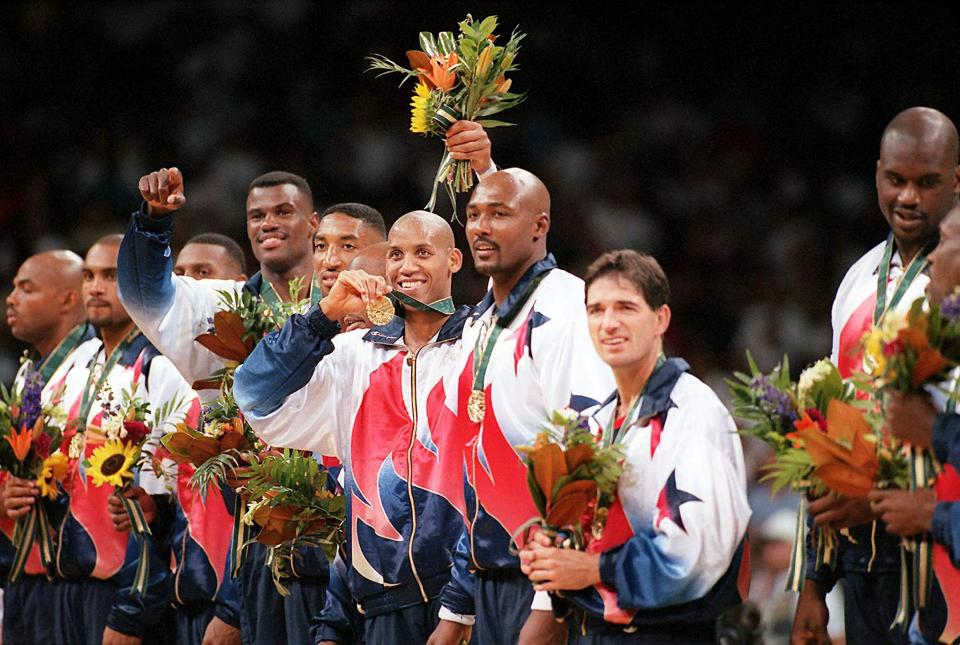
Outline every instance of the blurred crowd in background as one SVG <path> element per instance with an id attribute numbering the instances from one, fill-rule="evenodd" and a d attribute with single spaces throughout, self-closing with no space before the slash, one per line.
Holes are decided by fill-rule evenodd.
<path id="1" fill-rule="evenodd" d="M 30 2 L 7 7 L 0 28 L 0 279 L 8 285 L 22 259 L 42 249 L 69 248 L 81 253 L 101 234 L 123 230 L 138 202 L 137 179 L 150 170 L 175 165 L 184 171 L 188 206 L 178 217 L 178 240 L 209 230 L 227 233 L 245 246 L 244 201 L 248 182 L 259 173 L 280 168 L 306 176 L 320 209 L 333 202 L 358 201 L 380 208 L 388 222 L 425 204 L 443 144 L 408 133 L 410 87 L 365 72 L 365 55 L 377 52 L 401 61 L 421 30 L 453 30 L 464 15 L 498 14 L 504 36 L 515 24 L 526 32 L 512 89 L 529 92 L 528 101 L 505 116 L 519 126 L 491 130 L 494 158 L 502 166 L 521 166 L 541 175 L 554 196 L 550 246 L 562 266 L 578 274 L 603 250 L 629 246 L 654 253 L 671 278 L 673 320 L 667 345 L 724 397 L 723 376 L 744 366 L 748 347 L 765 370 L 788 352 L 795 370 L 830 352 L 830 305 L 838 282 L 853 260 L 884 237 L 887 227 L 875 203 L 874 170 L 881 130 L 904 107 L 929 104 L 960 120 L 956 11 L 934 5 L 880 6 L 559 4 L 547 5 L 494 2 L 428 4 L 367 2 L 68 3 Z M 783 585 L 767 580 L 788 562 L 790 538 L 779 509 L 792 513 L 792 499 L 770 501 L 766 488 L 752 493 L 757 531 L 754 586 L 768 616 L 789 599 L 772 593 Z M 22 348 L 4 327 L 0 332 L 0 381 L 11 382 Z M 454 282 L 458 302 L 477 301 L 487 285 L 467 266 Z M 765 454 L 747 445 L 748 461 L 758 467 Z M 442 197 L 437 212 L 451 211 Z"/>

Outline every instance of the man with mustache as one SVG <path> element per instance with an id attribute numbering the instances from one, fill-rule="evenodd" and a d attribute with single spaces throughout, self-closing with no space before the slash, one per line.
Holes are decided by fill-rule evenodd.
<path id="1" fill-rule="evenodd" d="M 14 337 L 30 346 L 30 358 L 22 364 L 14 383 L 14 389 L 22 392 L 28 378 L 38 380 L 42 405 L 52 404 L 65 374 L 70 370 L 77 355 L 75 350 L 94 335 L 93 328 L 87 324 L 81 291 L 83 260 L 70 250 L 56 250 L 34 254 L 20 266 L 13 280 L 13 289 L 6 299 L 6 322 Z M 40 561 L 38 547 L 34 544 L 22 578 L 5 585 L 4 643 L 18 643 L 26 636 L 37 642 L 52 642 L 52 633 L 46 603 L 52 588 Z M 13 532 L 17 519 L 29 512 L 37 501 L 39 490 L 34 482 L 14 477 L 4 471 L 0 485 L 0 556 L 2 560 L 2 576 L 5 581 L 14 557 Z"/>
<path id="2" fill-rule="evenodd" d="M 169 247 L 174 212 L 186 205 L 183 176 L 176 167 L 151 173 L 140 179 L 139 187 L 145 204 L 133 216 L 127 240 L 121 249 L 120 293 L 132 316 L 163 353 L 170 358 L 185 377 L 192 382 L 206 378 L 224 366 L 225 361 L 193 340 L 207 329 L 208 321 L 220 308 L 220 290 L 245 291 L 272 304 L 290 300 L 288 281 L 299 277 L 312 304 L 322 296 L 313 268 L 313 239 L 319 225 L 309 184 L 302 177 L 284 172 L 267 173 L 251 181 L 247 199 L 247 234 L 261 269 L 246 282 L 213 280 L 197 281 L 173 276 Z M 328 573 L 326 559 L 319 549 L 306 550 L 297 570 L 300 576 L 287 581 L 291 594 L 282 598 L 275 590 L 269 569 L 265 566 L 266 548 L 256 542 L 248 546 L 246 559 L 236 581 L 224 580 L 227 592 L 236 584 L 242 608 L 237 622 L 223 606 L 218 606 L 210 626 L 225 634 L 228 626 L 239 627 L 245 642 L 287 640 L 292 643 L 309 643 L 310 619 L 322 610 Z M 358 229 L 357 246 L 382 240 L 382 218 L 371 208 L 368 219 Z"/>
<path id="3" fill-rule="evenodd" d="M 437 433 L 438 420 L 450 413 L 443 406 L 443 393 L 457 387 L 457 375 L 447 369 L 460 350 L 460 333 L 470 308 L 454 309 L 450 297 L 453 274 L 461 269 L 462 259 L 449 224 L 437 215 L 418 210 L 402 216 L 390 229 L 386 259 L 386 280 L 360 271 L 342 272 L 328 295 L 304 316 L 294 315 L 281 330 L 262 341 L 235 374 L 234 397 L 258 434 L 269 444 L 335 455 L 343 461 L 348 499 L 347 526 L 348 585 L 364 616 L 364 640 L 368 643 L 425 643 L 438 621 L 439 593 L 449 578 L 452 556 L 464 512 L 462 477 L 462 436 Z M 402 315 L 372 329 L 340 333 L 336 321 L 364 311 L 366 306 L 392 290 L 400 302 Z M 349 635 L 329 601 L 316 634 L 321 641 L 345 642 Z"/>
<path id="4" fill-rule="evenodd" d="M 147 538 L 150 573 L 143 595 L 131 587 L 139 558 L 138 539 L 126 532 L 115 531 L 108 508 L 113 492 L 112 485 L 97 486 L 80 471 L 81 460 L 93 460 L 94 451 L 122 427 L 117 414 L 125 393 L 140 403 L 150 404 L 146 422 L 153 432 L 148 442 L 155 446 L 165 420 L 154 417 L 160 408 L 176 400 L 166 421 L 175 423 L 200 410 L 194 393 L 166 358 L 161 357 L 134 325 L 120 303 L 116 290 L 117 256 L 121 236 L 115 235 L 99 239 L 89 250 L 83 263 L 83 296 L 88 319 L 99 335 L 81 344 L 75 351 L 77 358 L 62 379 L 63 406 L 67 413 L 67 424 L 60 450 L 70 460 L 62 494 L 53 501 L 43 499 L 55 532 L 55 558 L 46 574 L 54 578 L 56 593 L 46 599 L 44 615 L 52 630 L 51 642 L 75 644 L 102 642 L 108 645 L 134 645 L 144 642 L 158 642 L 162 637 L 156 629 L 169 603 L 170 581 L 169 558 L 163 556 L 160 541 L 166 529 L 168 481 L 149 464 L 142 466 L 126 496 L 137 500 L 153 533 Z M 16 636 L 35 643 L 35 634 L 21 633 Z"/>
<path id="5" fill-rule="evenodd" d="M 956 127 L 943 113 L 929 108 L 915 107 L 899 113 L 884 130 L 875 176 L 880 209 L 892 229 L 886 241 L 874 247 L 850 268 L 839 287 L 832 311 L 833 337 L 832 358 L 845 378 L 862 367 L 861 338 L 888 311 L 905 312 L 913 301 L 922 295 L 927 282 L 927 255 L 936 242 L 939 223 L 955 203 L 960 171 L 958 164 L 958 137 Z M 844 579 L 845 626 L 848 642 L 894 643 L 906 641 L 906 636 L 890 628 L 895 618 L 900 596 L 900 564 L 899 539 L 884 531 L 867 500 L 828 495 L 810 503 L 809 510 L 814 524 L 850 530 L 851 540 L 839 535 L 837 566 L 816 568 L 815 546 L 808 542 L 808 571 L 797 607 L 792 637 L 793 643 L 830 642 L 826 630 L 828 616 L 824 597 L 840 577 Z"/>
<path id="6" fill-rule="evenodd" d="M 209 232 L 196 235 L 188 240 L 177 256 L 174 266 L 174 274 L 192 278 L 196 280 L 211 279 L 229 280 L 243 282 L 247 281 L 246 268 L 246 260 L 240 246 L 232 239 L 222 234 Z"/>
<path id="7" fill-rule="evenodd" d="M 340 271 L 348 267 L 356 256 L 372 244 L 384 243 L 385 234 L 382 217 L 378 211 L 364 204 L 352 203 L 343 203 L 330 206 L 321 215 L 320 224 L 313 240 L 313 263 L 324 295 L 329 293 Z"/>
<path id="8" fill-rule="evenodd" d="M 534 592 L 515 555 L 510 555 L 511 536 L 527 521 L 539 515 L 527 490 L 527 473 L 516 447 L 533 444 L 552 410 L 570 407 L 579 411 L 598 404 L 614 389 L 610 369 L 591 350 L 585 312 L 583 281 L 557 267 L 554 257 L 547 252 L 547 236 L 550 226 L 550 194 L 540 179 L 526 170 L 514 168 L 489 174 L 473 191 L 466 210 L 466 235 L 477 272 L 491 279 L 491 288 L 475 309 L 464 330 L 462 350 L 453 369 L 463 386 L 447 392 L 447 407 L 458 412 L 450 430 L 472 439 L 466 450 L 466 530 L 459 541 L 452 579 L 442 595 L 444 614 L 476 614 L 476 637 L 480 643 L 514 643 L 546 633 L 562 639 L 562 627 L 554 621 L 547 593 L 540 594 L 533 612 Z M 456 643 L 463 636 L 463 626 L 452 620 L 442 620 L 430 643 Z"/>
<path id="9" fill-rule="evenodd" d="M 946 600 L 947 610 L 946 630 L 932 635 L 942 642 L 953 642 L 960 634 L 960 599 L 957 595 L 960 590 L 960 474 L 960 417 L 957 413 L 955 401 L 946 403 L 949 408 L 939 413 L 929 394 L 908 394 L 890 393 L 885 406 L 886 421 L 891 432 L 905 442 L 933 451 L 943 468 L 933 490 L 925 491 L 919 504 L 915 495 L 895 490 L 876 490 L 869 493 L 872 507 L 885 523 L 889 532 L 908 537 L 930 533 L 938 546 L 934 546 L 934 569 Z M 956 205 L 941 222 L 939 244 L 928 257 L 930 264 L 930 280 L 926 290 L 928 301 L 942 307 L 942 314 L 955 320 L 960 318 L 960 207 Z"/>

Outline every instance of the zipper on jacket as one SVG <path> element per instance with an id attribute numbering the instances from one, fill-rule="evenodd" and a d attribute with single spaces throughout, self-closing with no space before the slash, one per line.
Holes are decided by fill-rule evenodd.
<path id="1" fill-rule="evenodd" d="M 418 573 L 413 552 L 414 540 L 417 527 L 417 516 L 413 492 L 413 453 L 418 427 L 418 403 L 416 385 L 416 362 L 419 349 L 417 353 L 408 354 L 406 361 L 410 369 L 412 429 L 407 451 L 407 489 L 411 512 L 412 523 L 410 537 L 408 544 L 408 555 L 412 572 L 420 591 L 424 603 L 429 603 L 429 599 Z"/>

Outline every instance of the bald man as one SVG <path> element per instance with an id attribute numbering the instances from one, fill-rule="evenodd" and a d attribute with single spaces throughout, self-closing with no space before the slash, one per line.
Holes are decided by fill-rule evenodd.
<path id="1" fill-rule="evenodd" d="M 425 643 L 438 622 L 439 593 L 449 579 L 453 552 L 465 509 L 462 452 L 466 437 L 437 431 L 437 424 L 450 413 L 443 408 L 443 394 L 457 388 L 457 376 L 447 368 L 460 352 L 460 333 L 470 308 L 454 309 L 450 295 L 453 274 L 461 269 L 462 257 L 448 222 L 433 214 L 417 210 L 400 217 L 389 232 L 386 253 L 386 280 L 360 271 L 342 271 L 326 297 L 305 316 L 293 315 L 281 331 L 267 337 L 236 372 L 234 391 L 237 402 L 260 437 L 270 445 L 296 448 L 339 457 L 344 464 L 347 513 L 348 587 L 363 612 L 365 643 Z M 400 315 L 373 329 L 340 333 L 336 321 L 363 312 L 368 304 L 391 291 L 400 304 Z M 328 602 L 318 640 L 343 642 L 342 623 Z"/>
<path id="2" fill-rule="evenodd" d="M 458 413 L 444 432 L 477 438 L 475 446 L 466 452 L 468 510 L 451 583 L 443 593 L 443 620 L 432 642 L 455 643 L 464 635 L 456 616 L 476 614 L 476 636 L 480 643 L 516 643 L 520 637 L 562 639 L 546 592 L 539 595 L 533 612 L 534 592 L 510 548 L 511 538 L 525 522 L 539 515 L 527 491 L 527 471 L 516 448 L 533 444 L 552 410 L 568 408 L 580 410 L 600 404 L 615 388 L 611 371 L 592 350 L 584 307 L 584 281 L 560 269 L 547 249 L 551 205 L 549 192 L 541 180 L 528 171 L 515 168 L 490 174 L 475 188 L 466 209 L 466 235 L 477 272 L 490 278 L 492 286 L 464 328 L 462 350 L 453 369 L 462 387 L 446 390 L 448 408 Z"/>
<path id="3" fill-rule="evenodd" d="M 862 369 L 861 338 L 886 312 L 904 312 L 922 295 L 929 280 L 927 255 L 936 244 L 939 224 L 956 202 L 960 178 L 958 132 L 952 121 L 938 110 L 918 106 L 899 113 L 883 131 L 876 171 L 876 183 L 879 207 L 891 229 L 886 241 L 875 246 L 851 267 L 841 283 L 832 307 L 833 341 L 832 359 L 844 377 Z M 906 634 L 889 628 L 895 619 L 900 596 L 900 538 L 889 534 L 866 500 L 827 495 L 811 503 L 809 509 L 814 524 L 849 530 L 850 540 L 840 533 L 836 568 L 816 567 L 816 546 L 808 542 L 808 573 L 797 607 L 792 638 L 795 643 L 830 642 L 826 632 L 827 613 L 824 597 L 840 577 L 844 579 L 845 626 L 848 643 L 906 643 Z"/>
<path id="4" fill-rule="evenodd" d="M 13 289 L 6 300 L 6 321 L 14 337 L 30 346 L 30 359 L 22 364 L 14 384 L 14 390 L 21 390 L 27 381 L 38 379 L 42 385 L 41 403 L 49 405 L 75 358 L 75 349 L 94 335 L 93 328 L 87 324 L 81 293 L 83 261 L 77 254 L 66 250 L 54 250 L 33 255 L 20 266 L 13 280 Z M 53 642 L 45 601 L 53 590 L 40 561 L 38 548 L 34 546 L 22 576 L 7 585 L 6 605 L 8 609 L 4 622 L 4 642 L 15 643 L 25 635 L 38 642 Z M 14 555 L 12 537 L 16 520 L 30 511 L 38 493 L 35 483 L 1 474 L 4 479 L 0 486 L 0 574 L 6 580 Z"/>

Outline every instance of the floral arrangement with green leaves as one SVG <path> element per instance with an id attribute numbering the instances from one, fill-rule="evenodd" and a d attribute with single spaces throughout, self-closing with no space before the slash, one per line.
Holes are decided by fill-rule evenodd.
<path id="1" fill-rule="evenodd" d="M 251 460 L 249 466 L 238 474 L 238 491 L 247 508 L 240 521 L 247 526 L 257 525 L 261 528 L 254 539 L 268 547 L 267 565 L 271 567 L 274 584 L 282 595 L 287 595 L 288 591 L 282 582 L 289 574 L 299 546 L 321 547 L 328 559 L 333 560 L 341 543 L 346 504 L 346 498 L 329 478 L 329 474 L 309 453 L 285 448 L 282 452 L 271 451 Z"/>
<path id="2" fill-rule="evenodd" d="M 0 384 L 0 443 L 0 469 L 16 477 L 33 481 L 39 489 L 42 498 L 54 500 L 62 493 L 61 485 L 68 473 L 68 458 L 59 450 L 66 416 L 57 405 L 42 405 L 41 398 L 44 383 L 38 371 L 30 369 L 26 374 L 22 388 L 11 390 Z M 39 544 L 41 560 L 45 567 L 53 560 L 53 545 L 49 519 L 43 504 L 33 504 L 30 512 L 16 521 L 13 537 L 15 553 L 9 579 L 16 581 L 22 574 L 33 543 Z M 50 397 L 54 402 L 60 398 L 62 391 Z"/>
<path id="3" fill-rule="evenodd" d="M 534 445 L 520 447 L 521 456 L 528 469 L 528 488 L 540 516 L 532 519 L 518 530 L 517 536 L 534 526 L 552 534 L 564 533 L 568 536 L 564 545 L 583 550 L 591 539 L 602 535 L 609 509 L 615 498 L 617 486 L 623 467 L 623 447 L 618 443 L 604 446 L 600 436 L 591 430 L 589 418 L 569 409 L 552 411 L 547 426 L 538 434 Z"/>
<path id="4" fill-rule="evenodd" d="M 443 137 L 454 122 L 463 119 L 479 122 L 485 128 L 513 125 L 491 117 L 517 105 L 526 98 L 524 94 L 510 92 L 512 81 L 505 75 L 516 70 L 516 59 L 524 34 L 515 29 L 503 45 L 497 45 L 497 17 L 491 15 L 477 22 L 469 15 L 459 25 L 459 33 L 441 32 L 435 36 L 428 31 L 419 34 L 420 49 L 407 51 L 408 67 L 401 65 L 382 55 L 368 57 L 369 68 L 382 74 L 397 73 L 402 75 L 401 85 L 411 77 L 417 81 L 411 101 L 411 131 L 426 136 Z M 456 213 L 456 193 L 469 191 L 473 185 L 473 176 L 469 162 L 453 160 L 445 150 L 434 181 L 431 196 L 426 206 L 427 210 L 434 211 L 438 186 L 444 185 Z"/>

